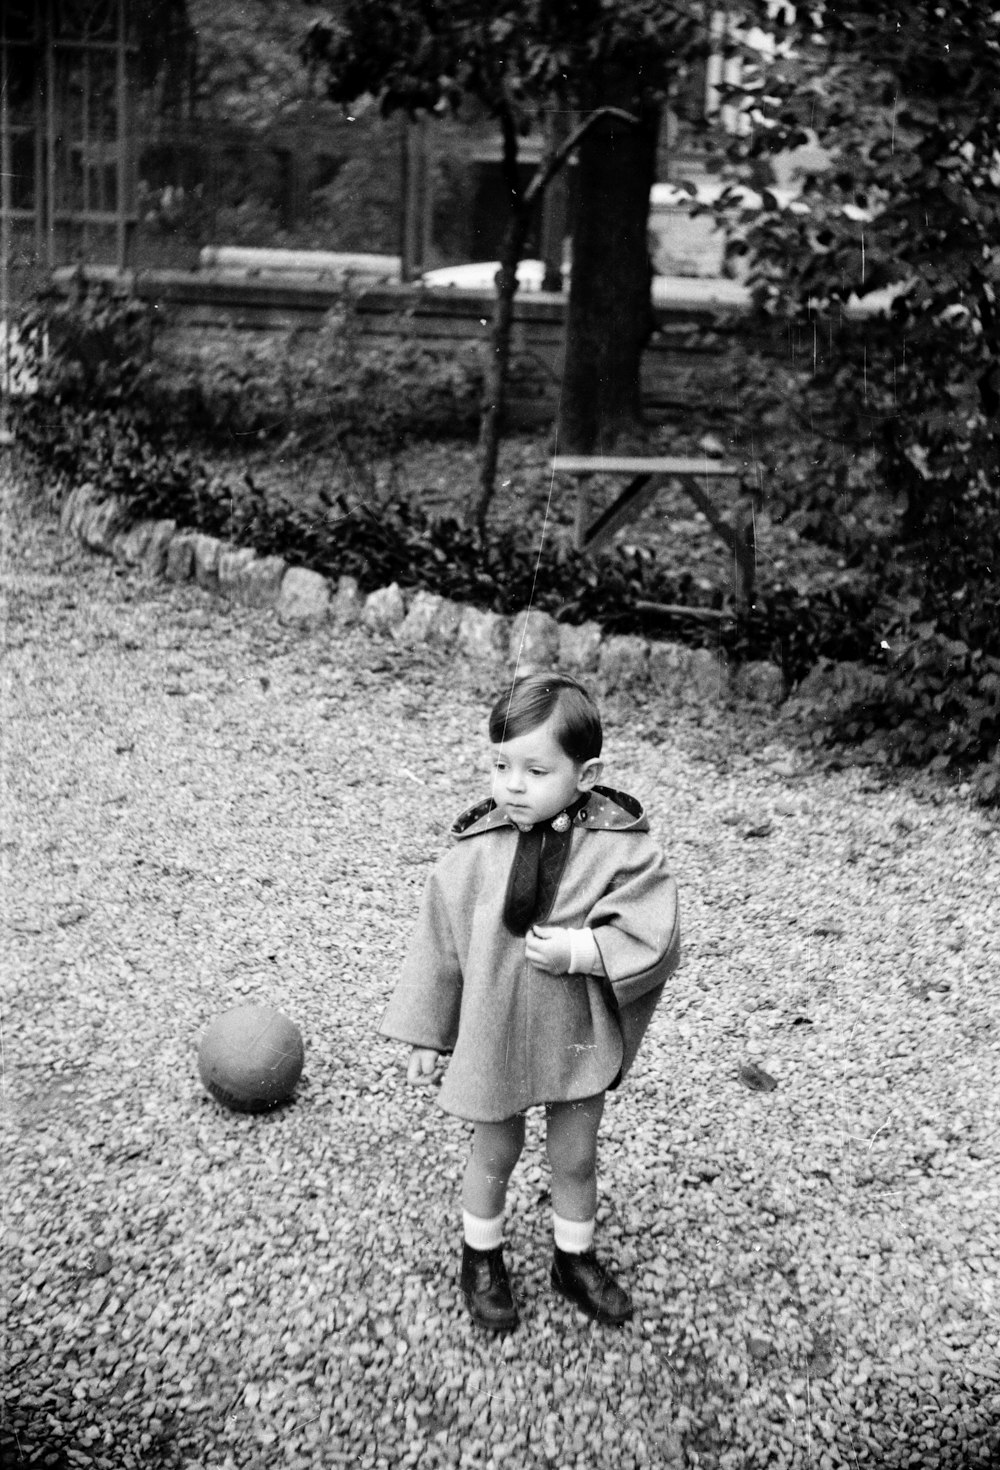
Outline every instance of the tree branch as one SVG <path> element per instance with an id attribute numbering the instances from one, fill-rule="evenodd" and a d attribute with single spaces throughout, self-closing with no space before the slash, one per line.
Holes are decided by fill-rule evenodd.
<path id="1" fill-rule="evenodd" d="M 502 170 L 505 181 L 515 202 L 515 209 L 531 203 L 521 189 L 518 171 L 518 158 L 519 152 L 517 130 L 509 107 L 505 106 L 498 113 L 502 139 Z"/>
<path id="2" fill-rule="evenodd" d="M 632 126 L 638 126 L 641 120 L 633 114 L 616 107 L 609 106 L 600 108 L 589 114 L 545 160 L 533 176 L 524 193 L 524 204 L 529 207 L 543 191 L 563 166 L 585 136 L 596 123 L 606 118 L 614 118 Z"/>

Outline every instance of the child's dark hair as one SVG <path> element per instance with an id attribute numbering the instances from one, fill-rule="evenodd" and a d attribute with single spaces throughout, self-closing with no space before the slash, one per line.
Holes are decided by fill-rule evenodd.
<path id="1" fill-rule="evenodd" d="M 489 715 L 489 739 L 495 744 L 518 737 L 536 728 L 555 715 L 554 735 L 562 750 L 573 760 L 579 763 L 598 757 L 601 752 L 603 735 L 599 713 L 588 691 L 570 675 L 536 673 L 517 679 L 511 688 L 496 701 Z"/>

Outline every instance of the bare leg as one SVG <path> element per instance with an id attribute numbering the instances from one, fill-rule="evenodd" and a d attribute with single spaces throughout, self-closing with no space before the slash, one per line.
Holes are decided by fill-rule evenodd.
<path id="1" fill-rule="evenodd" d="M 547 1151 L 552 1173 L 552 1206 L 555 1213 L 568 1221 L 592 1221 L 596 1213 L 597 1195 L 596 1161 L 598 1132 L 603 1112 L 605 1095 L 601 1093 L 591 1097 L 573 1102 L 552 1103 L 547 1105 Z"/>
<path id="2" fill-rule="evenodd" d="M 554 1251 L 551 1278 L 553 1287 L 594 1320 L 619 1325 L 632 1315 L 631 1299 L 592 1250 L 597 1197 L 596 1163 L 597 1135 L 603 1111 L 603 1093 L 575 1103 L 552 1104 L 548 1106 L 547 1148 L 552 1170 L 552 1184 Z"/>
<path id="3" fill-rule="evenodd" d="M 503 1212 L 508 1181 L 522 1151 L 526 1126 L 522 1114 L 498 1123 L 476 1123 L 472 1152 L 464 1174 L 462 1204 L 468 1213 L 484 1220 L 493 1219 Z"/>

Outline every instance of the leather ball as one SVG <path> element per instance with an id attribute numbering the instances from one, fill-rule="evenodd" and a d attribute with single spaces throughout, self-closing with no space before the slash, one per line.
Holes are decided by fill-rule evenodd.
<path id="1" fill-rule="evenodd" d="M 198 1053 L 198 1068 L 201 1081 L 211 1096 L 231 1110 L 248 1113 L 265 1112 L 288 1101 L 292 1096 L 301 1075 L 304 1061 L 304 1045 L 299 1027 L 281 1012 L 266 1005 L 240 1005 L 222 1014 L 210 1024 L 201 1041 Z"/>

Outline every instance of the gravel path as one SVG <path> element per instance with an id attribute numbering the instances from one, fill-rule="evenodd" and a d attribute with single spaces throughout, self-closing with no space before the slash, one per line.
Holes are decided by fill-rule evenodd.
<path id="1" fill-rule="evenodd" d="M 508 1260 L 523 1299 L 522 1329 L 497 1344 L 470 1327 L 458 1292 L 459 1190 L 468 1130 L 401 1083 L 402 1054 L 373 1035 L 427 871 L 453 813 L 484 788 L 478 737 L 494 678 L 363 634 L 291 633 L 269 615 L 222 605 L 195 587 L 154 584 L 60 544 L 50 522 L 14 504 L 5 517 L 3 1083 L 4 1452 L 10 1464 L 127 1467 L 675 1467 L 981 1466 L 1000 1463 L 1000 994 L 995 933 L 1000 864 L 996 823 L 953 795 L 903 784 L 881 792 L 864 771 L 812 772 L 764 725 L 736 738 L 719 710 L 680 719 L 654 704 L 609 707 L 608 776 L 645 800 L 681 885 L 687 957 L 628 1086 L 610 1102 L 603 1137 L 600 1243 L 634 1287 L 637 1319 L 621 1332 L 592 1326 L 550 1292 L 547 1176 L 537 1118 L 510 1195 Z M 198 1037 L 218 1011 L 251 998 L 278 1005 L 303 1027 L 308 1057 L 296 1103 L 262 1119 L 229 1115 L 203 1093 L 194 1068 Z"/>

